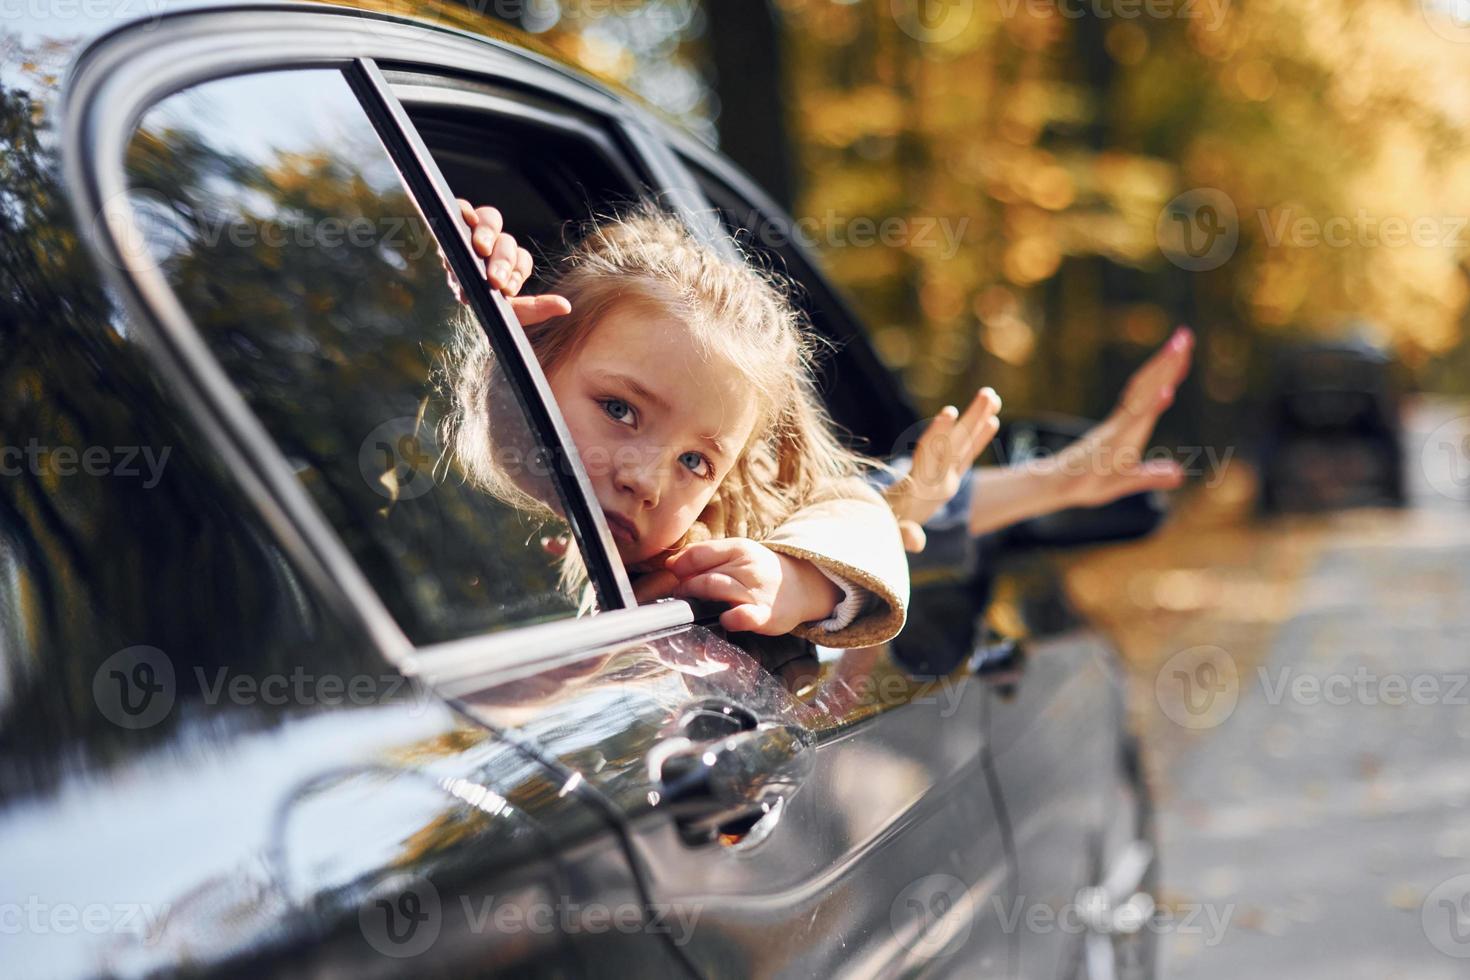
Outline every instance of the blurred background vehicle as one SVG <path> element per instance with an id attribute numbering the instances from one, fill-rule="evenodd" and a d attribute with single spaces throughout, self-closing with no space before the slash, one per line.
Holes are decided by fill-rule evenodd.
<path id="1" fill-rule="evenodd" d="M 1260 507 L 1266 513 L 1364 506 L 1403 507 L 1407 502 L 1401 398 L 1390 353 L 1366 343 L 1343 342 L 1301 345 L 1284 352 L 1277 361 L 1262 420 L 1266 431 L 1259 451 Z"/>

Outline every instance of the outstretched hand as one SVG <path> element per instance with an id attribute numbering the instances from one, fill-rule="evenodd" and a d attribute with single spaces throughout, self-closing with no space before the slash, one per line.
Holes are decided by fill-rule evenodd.
<path id="1" fill-rule="evenodd" d="M 461 216 L 471 230 L 472 245 L 476 254 L 485 261 L 487 276 L 490 286 L 504 293 L 522 326 L 529 326 L 570 312 L 571 306 L 567 299 L 558 295 L 519 296 L 519 291 L 533 272 L 533 258 L 528 250 L 519 246 L 515 238 L 503 230 L 503 217 L 497 208 L 485 206 L 477 208 L 464 199 L 458 199 Z"/>
<path id="2" fill-rule="evenodd" d="M 986 387 L 979 390 L 962 414 L 953 406 L 945 406 L 917 440 L 908 474 L 885 493 L 886 499 L 899 521 L 907 551 L 921 551 L 924 543 L 922 526 L 955 495 L 964 476 L 998 431 L 1001 400 L 992 388 Z"/>
<path id="3" fill-rule="evenodd" d="M 1194 347 L 1194 334 L 1186 327 L 1179 327 L 1167 342 L 1131 375 L 1115 408 L 1106 419 L 1059 454 L 1056 461 L 1067 482 L 1066 502 L 1072 506 L 1098 506 L 1131 494 L 1178 487 L 1185 477 L 1181 466 L 1172 460 L 1144 460 L 1144 453 L 1160 416 L 1174 401 L 1176 390 L 1190 369 Z"/>

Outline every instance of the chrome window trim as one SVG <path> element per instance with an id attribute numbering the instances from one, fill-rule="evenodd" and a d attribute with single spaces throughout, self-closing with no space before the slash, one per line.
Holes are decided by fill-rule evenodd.
<path id="1" fill-rule="evenodd" d="M 664 600 L 630 609 L 610 611 L 588 619 L 557 621 L 423 647 L 399 665 L 405 675 L 419 678 L 436 691 L 450 697 L 461 697 L 487 688 L 525 678 L 539 672 L 578 661 L 594 650 L 640 639 L 693 624 L 692 608 L 683 600 Z M 549 652 L 527 653 L 527 646 Z"/>

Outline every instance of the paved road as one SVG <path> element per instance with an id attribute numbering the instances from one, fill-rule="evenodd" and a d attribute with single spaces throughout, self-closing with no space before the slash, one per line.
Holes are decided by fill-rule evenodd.
<path id="1" fill-rule="evenodd" d="M 1262 665 L 1236 664 L 1228 651 L 1189 651 L 1166 666 L 1158 690 L 1180 685 L 1180 698 L 1163 709 L 1183 726 L 1202 729 L 1191 748 L 1177 756 L 1169 771 L 1161 824 L 1165 898 L 1179 916 L 1163 943 L 1163 977 L 1181 980 L 1258 977 L 1297 980 L 1432 980 L 1470 977 L 1470 503 L 1470 470 L 1455 410 L 1440 406 L 1417 412 L 1408 437 L 1415 507 L 1405 514 L 1353 513 L 1333 519 L 1326 546 Z"/>

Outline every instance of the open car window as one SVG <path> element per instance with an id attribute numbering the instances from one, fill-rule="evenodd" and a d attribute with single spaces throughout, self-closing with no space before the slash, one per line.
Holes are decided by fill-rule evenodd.
<path id="1" fill-rule="evenodd" d="M 533 277 L 521 291 L 527 295 L 543 290 L 552 265 L 587 219 L 617 212 L 648 194 L 648 182 L 619 148 L 613 134 L 601 120 L 579 109 L 488 83 L 406 71 L 384 73 L 454 194 L 477 205 L 491 205 L 502 212 L 505 229 L 537 259 Z"/>
<path id="2" fill-rule="evenodd" d="M 431 644 L 574 616 L 594 603 L 541 446 L 481 326 L 461 300 L 432 232 L 343 72 L 332 68 L 255 73 L 203 83 L 167 98 L 144 113 L 125 159 L 130 201 L 141 240 L 216 359 L 279 446 L 299 479 L 412 643 Z"/>

